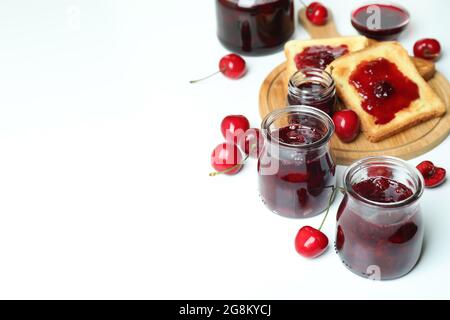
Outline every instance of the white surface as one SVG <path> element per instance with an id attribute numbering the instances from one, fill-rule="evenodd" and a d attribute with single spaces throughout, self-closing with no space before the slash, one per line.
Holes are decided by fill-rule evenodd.
<path id="1" fill-rule="evenodd" d="M 198 85 L 189 85 L 187 81 L 215 71 L 219 58 L 227 52 L 216 40 L 214 1 L 58 0 L 34 1 L 2 0 L 0 7 L 0 298 L 273 298 L 277 299 L 360 298 L 450 298 L 450 182 L 435 190 L 427 190 L 421 200 L 426 218 L 426 246 L 422 260 L 412 273 L 400 280 L 378 283 L 362 279 L 347 271 L 332 250 L 317 260 L 309 261 L 298 256 L 293 247 L 294 235 L 303 224 L 318 226 L 322 216 L 307 221 L 283 219 L 269 212 L 260 201 L 257 192 L 256 162 L 252 161 L 235 177 L 208 178 L 210 152 L 222 140 L 219 127 L 222 116 L 235 113 L 247 114 L 253 126 L 259 126 L 258 91 L 263 78 L 283 59 L 282 53 L 262 58 L 248 58 L 249 72 L 243 80 L 231 81 L 220 76 Z M 420 37 L 437 37 L 445 53 L 437 67 L 450 78 L 450 44 L 448 36 L 450 1 L 400 1 L 412 12 L 412 25 L 400 40 L 409 48 Z M 354 34 L 349 19 L 350 10 L 357 1 L 330 1 L 324 1 L 332 9 L 341 34 Z M 442 145 L 411 163 L 429 159 L 450 170 L 449 150 L 450 142 L 449 138 Z M 335 203 L 325 229 L 331 240 L 334 235 L 334 217 L 340 198 Z M 299 26 L 296 38 L 308 38 Z"/>

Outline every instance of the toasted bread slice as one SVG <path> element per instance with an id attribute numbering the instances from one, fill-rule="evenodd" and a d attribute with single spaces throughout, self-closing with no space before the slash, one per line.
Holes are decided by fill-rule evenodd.
<path id="1" fill-rule="evenodd" d="M 293 74 L 297 71 L 297 67 L 295 61 L 295 57 L 305 49 L 309 47 L 318 46 L 325 46 L 338 47 L 342 45 L 345 45 L 350 53 L 356 51 L 361 50 L 369 46 L 369 41 L 367 37 L 361 36 L 352 36 L 350 37 L 342 37 L 323 39 L 301 40 L 294 40 L 288 41 L 285 45 L 285 53 L 287 60 L 287 67 L 286 80 L 288 81 Z"/>
<path id="2" fill-rule="evenodd" d="M 429 119 L 441 116 L 446 113 L 446 106 L 432 89 L 421 76 L 414 65 L 406 50 L 397 42 L 384 42 L 355 53 L 346 55 L 335 60 L 327 69 L 332 70 L 333 76 L 336 83 L 337 93 L 346 106 L 356 112 L 360 118 L 363 132 L 371 142 L 378 142 L 395 134 Z M 350 81 L 351 76 L 359 64 L 365 61 L 372 61 L 383 58 L 396 65 L 399 71 L 410 80 L 416 84 L 418 88 L 419 97 L 410 103 L 408 107 L 402 109 L 396 113 L 394 118 L 388 122 L 383 124 L 377 124 L 377 119 L 362 108 L 363 99 L 355 87 Z M 388 99 L 385 103 L 389 103 Z"/>

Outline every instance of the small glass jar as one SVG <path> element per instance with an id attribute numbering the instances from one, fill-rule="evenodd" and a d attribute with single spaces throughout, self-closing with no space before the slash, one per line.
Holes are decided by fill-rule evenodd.
<path id="1" fill-rule="evenodd" d="M 424 230 L 419 202 L 423 192 L 424 181 L 419 172 L 402 160 L 391 157 L 371 157 L 359 161 L 350 166 L 345 173 L 344 178 L 345 194 L 337 214 L 336 250 L 346 267 L 357 275 L 375 280 L 386 280 L 398 278 L 407 274 L 416 264 L 421 254 Z M 375 189 L 370 189 L 372 195 L 381 190 L 384 195 L 388 195 L 391 202 L 370 200 L 368 196 L 362 195 L 364 191 L 360 186 L 367 181 L 376 181 Z M 407 196 L 403 197 L 404 187 L 409 189 Z M 390 189 L 386 189 L 388 185 L 384 182 L 390 180 Z"/>
<path id="2" fill-rule="evenodd" d="M 289 105 L 306 105 L 314 107 L 325 112 L 330 116 L 333 116 L 336 106 L 337 100 L 335 83 L 330 73 L 319 68 L 307 68 L 297 71 L 290 79 L 288 85 L 288 95 L 287 99 Z"/>
<path id="3" fill-rule="evenodd" d="M 265 141 L 258 160 L 259 189 L 261 198 L 267 207 L 275 213 L 285 217 L 296 218 L 308 218 L 319 214 L 325 211 L 336 184 L 335 170 L 336 166 L 335 161 L 330 149 L 330 140 L 334 132 L 334 126 L 330 117 L 320 110 L 307 106 L 292 106 L 287 108 L 274 111 L 266 116 L 262 123 L 262 131 Z"/>
<path id="4" fill-rule="evenodd" d="M 272 53 L 278 49 L 292 36 L 295 27 L 294 12 L 294 0 L 216 0 L 217 26 L 217 34 L 220 41 L 225 47 L 231 51 L 249 55 L 260 55 Z"/>

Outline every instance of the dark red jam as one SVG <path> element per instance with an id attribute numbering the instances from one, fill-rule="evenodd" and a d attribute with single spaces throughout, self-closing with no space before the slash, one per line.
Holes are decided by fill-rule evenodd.
<path id="1" fill-rule="evenodd" d="M 260 55 L 270 53 L 278 49 L 290 38 L 294 31 L 295 24 L 294 19 L 294 0 L 216 0 L 217 24 L 217 31 L 218 37 L 222 44 L 231 51 L 249 55 Z"/>
<path id="2" fill-rule="evenodd" d="M 357 90 L 362 99 L 362 108 L 368 113 L 376 118 L 375 124 L 384 124 L 388 123 L 395 118 L 395 114 L 403 109 L 408 108 L 412 102 L 419 98 L 419 89 L 416 83 L 415 83 L 408 78 L 399 70 L 395 64 L 384 58 L 380 58 L 370 61 L 365 61 L 359 64 L 351 75 L 349 81 Z"/>
<path id="3" fill-rule="evenodd" d="M 421 252 L 423 235 L 423 225 L 421 219 L 419 207 L 414 205 L 388 209 L 382 207 L 383 204 L 391 204 L 410 198 L 414 192 L 407 186 L 394 180 L 382 177 L 374 177 L 354 184 L 352 188 L 360 197 L 380 203 L 380 207 L 368 207 L 347 194 L 342 202 L 338 211 L 337 220 L 336 249 L 344 263 L 351 271 L 362 276 L 379 280 L 392 279 L 399 277 L 409 272 L 417 262 Z"/>
<path id="4" fill-rule="evenodd" d="M 375 4 L 371 5 L 366 5 L 357 9 L 353 12 L 351 21 L 353 26 L 362 35 L 379 40 L 393 40 L 408 26 L 410 16 L 408 12 L 400 7 L 384 4 Z M 379 19 L 377 22 L 375 10 L 379 10 Z"/>
<path id="5" fill-rule="evenodd" d="M 288 97 L 288 101 L 289 105 L 307 105 L 318 109 L 323 111 L 329 115 L 333 116 L 335 108 L 337 101 L 335 90 L 329 91 L 329 87 L 322 83 L 313 81 L 307 81 L 309 82 L 304 82 L 297 85 L 295 90 L 289 89 Z"/>
<path id="6" fill-rule="evenodd" d="M 413 194 L 412 190 L 403 184 L 399 183 L 394 180 L 383 177 L 373 177 L 353 185 L 353 190 L 358 194 L 364 198 L 376 202 L 385 203 L 389 203 L 398 202 L 406 199 L 412 196 Z"/>
<path id="7" fill-rule="evenodd" d="M 310 127 L 297 124 L 293 124 L 271 132 L 271 139 L 290 146 L 287 150 L 280 147 L 278 154 L 272 154 L 270 148 L 265 147 L 259 160 L 258 165 L 260 194 L 266 205 L 273 211 L 283 216 L 294 218 L 304 218 L 316 215 L 322 212 L 326 209 L 332 190 L 336 183 L 335 172 L 336 166 L 326 143 L 324 146 L 301 151 L 295 147 L 306 147 L 322 140 L 327 132 L 320 127 Z M 268 174 L 264 172 L 270 167 L 278 167 L 275 171 Z"/>
<path id="8" fill-rule="evenodd" d="M 318 45 L 305 48 L 301 53 L 297 54 L 294 58 L 294 60 L 298 70 L 310 67 L 319 68 L 323 70 L 332 62 L 339 57 L 344 55 L 348 53 L 348 47 L 345 45 L 334 47 L 330 46 Z"/>
<path id="9" fill-rule="evenodd" d="M 279 129 L 277 133 L 272 133 L 272 137 L 278 136 L 278 141 L 286 144 L 297 145 L 308 145 L 320 140 L 324 135 L 324 133 L 317 129 L 304 126 L 297 124 L 293 124 L 280 129 Z"/>

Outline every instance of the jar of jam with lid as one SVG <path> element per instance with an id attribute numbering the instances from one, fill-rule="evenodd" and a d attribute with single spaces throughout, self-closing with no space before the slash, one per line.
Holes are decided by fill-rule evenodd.
<path id="1" fill-rule="evenodd" d="M 295 26 L 294 13 L 294 0 L 216 0 L 217 24 L 217 34 L 220 41 L 225 47 L 234 52 L 249 55 L 262 55 L 274 52 L 278 49 L 290 38 L 294 31 Z"/>
<path id="2" fill-rule="evenodd" d="M 398 278 L 406 274 L 413 269 L 420 257 L 423 242 L 424 228 L 419 201 L 423 192 L 424 184 L 422 176 L 416 169 L 400 159 L 382 156 L 366 158 L 355 163 L 348 168 L 344 175 L 345 195 L 339 208 L 337 215 L 336 248 L 338 254 L 346 267 L 357 275 L 375 280 L 386 280 Z"/>
<path id="3" fill-rule="evenodd" d="M 265 141 L 258 160 L 259 189 L 262 200 L 271 211 L 282 216 L 292 218 L 307 218 L 320 214 L 326 210 L 336 184 L 336 164 L 330 148 L 330 140 L 334 132 L 333 122 L 329 116 L 318 109 L 307 106 L 293 106 L 283 109 L 276 110 L 267 115 L 262 124 L 262 131 Z"/>
<path id="4" fill-rule="evenodd" d="M 337 102 L 335 83 L 330 73 L 319 68 L 314 68 L 305 68 L 298 71 L 290 78 L 288 86 L 288 95 L 287 99 L 289 105 L 307 105 L 321 110 L 331 116 L 334 114 Z"/>

